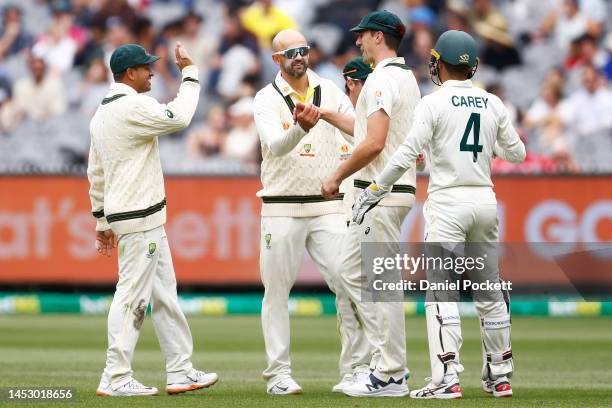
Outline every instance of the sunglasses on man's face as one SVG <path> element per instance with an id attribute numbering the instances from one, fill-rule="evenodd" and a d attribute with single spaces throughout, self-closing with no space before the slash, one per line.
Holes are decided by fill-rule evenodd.
<path id="1" fill-rule="evenodd" d="M 281 55 L 286 58 L 288 59 L 292 59 L 296 58 L 298 54 L 303 57 L 308 55 L 310 47 L 308 46 L 302 46 L 304 47 L 299 47 L 288 49 L 281 51 L 275 52 L 274 55 Z"/>

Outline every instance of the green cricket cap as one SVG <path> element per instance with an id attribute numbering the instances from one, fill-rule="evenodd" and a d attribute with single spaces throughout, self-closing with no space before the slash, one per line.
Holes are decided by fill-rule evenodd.
<path id="1" fill-rule="evenodd" d="M 159 60 L 159 56 L 148 54 L 142 46 L 135 44 L 126 44 L 115 49 L 110 58 L 110 67 L 113 74 L 117 74 L 122 72 L 129 68 L 141 65 L 149 64 Z"/>
<path id="2" fill-rule="evenodd" d="M 388 11 L 384 10 L 382 11 L 375 11 L 370 13 L 363 18 L 358 25 L 349 30 L 353 32 L 361 32 L 369 30 L 376 31 L 382 31 L 382 32 L 399 38 L 403 37 L 407 29 L 398 16 Z"/>
<path id="3" fill-rule="evenodd" d="M 366 79 L 372 71 L 372 69 L 369 65 L 364 62 L 362 57 L 356 57 L 347 63 L 344 67 L 342 71 L 342 75 L 346 78 L 357 79 Z"/>

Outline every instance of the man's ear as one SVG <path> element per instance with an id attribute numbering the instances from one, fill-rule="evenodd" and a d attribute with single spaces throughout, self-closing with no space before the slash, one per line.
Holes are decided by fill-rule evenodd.
<path id="1" fill-rule="evenodd" d="M 377 31 L 375 35 L 377 37 L 375 38 L 376 44 L 380 44 L 384 42 L 384 35 L 382 31 Z"/>
<path id="2" fill-rule="evenodd" d="M 280 62 L 281 56 L 279 55 L 274 55 L 273 53 L 272 58 L 273 62 L 278 66 L 282 65 L 281 64 L 281 60 Z"/>

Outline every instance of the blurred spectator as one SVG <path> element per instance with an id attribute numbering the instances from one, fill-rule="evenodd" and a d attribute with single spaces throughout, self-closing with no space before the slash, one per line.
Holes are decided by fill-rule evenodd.
<path id="1" fill-rule="evenodd" d="M 158 100 L 169 101 L 178 90 L 178 84 L 177 79 L 180 75 L 175 63 L 174 48 L 177 40 L 182 33 L 183 23 L 181 19 L 176 19 L 164 25 L 159 36 L 156 40 L 153 49 L 153 53 L 161 58 L 152 66 L 156 75 L 154 79 L 156 87 L 151 86 L 154 91 L 154 95 Z"/>
<path id="2" fill-rule="evenodd" d="M 349 61 L 357 56 L 356 48 L 344 42 L 339 45 L 339 46 L 333 56 L 328 60 L 320 64 L 317 73 L 322 77 L 333 81 L 340 89 L 344 89 L 345 81 L 342 75 L 342 69 Z"/>
<path id="3" fill-rule="evenodd" d="M 139 17 L 134 25 L 131 29 L 133 37 L 135 42 L 151 52 L 154 48 L 156 37 L 156 33 L 152 22 L 149 18 L 145 17 Z"/>
<path id="4" fill-rule="evenodd" d="M 218 46 L 217 38 L 209 34 L 202 31 L 203 16 L 193 13 L 189 13 L 182 19 L 182 32 L 178 38 L 183 44 L 189 52 L 194 62 L 199 67 L 200 82 L 205 89 L 207 82 L 211 64 Z"/>
<path id="5" fill-rule="evenodd" d="M 231 129 L 224 141 L 222 149 L 222 153 L 224 157 L 238 160 L 244 163 L 250 163 L 257 164 L 258 160 L 258 153 L 259 139 L 255 125 L 253 115 L 253 98 L 249 97 L 244 97 L 229 107 L 230 123 Z"/>
<path id="6" fill-rule="evenodd" d="M 22 22 L 22 13 L 20 8 L 16 6 L 6 6 L 3 11 L 3 16 L 2 27 L 0 31 L 0 62 L 7 57 L 18 53 L 30 47 L 32 43 L 32 38 L 26 31 Z"/>
<path id="7" fill-rule="evenodd" d="M 431 31 L 425 30 L 418 30 L 412 37 L 412 41 L 410 44 L 405 40 L 403 41 L 402 48 L 406 45 L 408 45 L 409 53 L 404 54 L 406 63 L 412 70 L 420 86 L 426 89 L 430 88 L 430 83 L 429 62 L 431 58 L 430 50 L 435 46 L 435 40 Z"/>
<path id="8" fill-rule="evenodd" d="M 612 129 L 612 92 L 606 87 L 604 78 L 600 74 L 593 65 L 585 65 L 582 74 L 582 87 L 571 95 L 569 98 L 563 101 L 559 109 L 561 119 L 566 130 L 570 135 L 577 136 L 584 136 L 598 132 L 599 133 L 610 132 Z"/>
<path id="9" fill-rule="evenodd" d="M 109 88 L 108 77 L 109 73 L 106 65 L 102 59 L 95 59 L 90 65 L 84 77 L 84 81 L 80 83 L 79 96 L 80 109 L 82 113 L 88 117 L 93 116 L 100 103 L 108 92 Z"/>
<path id="10" fill-rule="evenodd" d="M 555 39 L 559 48 L 565 52 L 569 49 L 572 42 L 583 35 L 588 32 L 588 23 L 586 15 L 580 12 L 579 0 L 562 0 L 561 6 L 552 12 L 544 21 L 541 29 L 542 33 L 546 35 L 554 33 Z"/>
<path id="11" fill-rule="evenodd" d="M 411 8 L 408 14 L 410 30 L 414 32 L 424 30 L 430 31 L 433 30 L 436 24 L 436 16 L 431 8 L 422 5 L 415 7 Z"/>
<path id="12" fill-rule="evenodd" d="M 77 43 L 71 36 L 72 25 L 74 18 L 71 13 L 64 9 L 59 9 L 54 13 L 54 17 L 46 33 L 39 38 L 32 49 L 32 53 L 37 57 L 44 59 L 47 66 L 52 75 L 62 75 L 69 71 L 72 67 L 77 50 Z"/>
<path id="13" fill-rule="evenodd" d="M 552 154 L 551 158 L 554 166 L 552 170 L 557 173 L 577 173 L 581 171 L 576 161 L 572 155 L 569 147 L 565 139 L 561 138 L 557 138 L 553 143 L 552 150 Z"/>
<path id="14" fill-rule="evenodd" d="M 94 16 L 105 21 L 112 17 L 118 17 L 130 27 L 134 26 L 138 19 L 138 15 L 128 0 L 112 0 L 108 1 L 102 1 L 99 10 Z"/>
<path id="15" fill-rule="evenodd" d="M 260 62 L 258 58 L 259 50 L 255 37 L 244 29 L 241 25 L 239 18 L 235 15 L 227 15 L 225 18 L 223 32 L 220 44 L 214 63 L 216 71 L 211 78 L 211 82 L 218 93 L 225 98 L 229 100 L 235 99 L 240 96 L 240 87 L 243 79 L 248 75 L 255 75 L 259 72 L 260 66 Z"/>
<path id="16" fill-rule="evenodd" d="M 531 106 L 524 115 L 523 123 L 527 131 L 537 137 L 539 147 L 550 150 L 554 142 L 558 139 L 563 138 L 562 129 L 559 114 L 559 106 L 563 95 L 562 88 L 550 82 L 545 81 L 541 90 L 540 96 Z"/>
<path id="17" fill-rule="evenodd" d="M 518 52 L 514 45 L 514 42 L 507 30 L 507 23 L 504 17 L 495 13 L 490 13 L 486 19 L 476 22 L 475 27 L 476 33 L 484 39 L 485 43 L 480 55 L 482 63 L 493 67 L 500 71 L 509 66 L 518 65 L 522 63 Z"/>
<path id="18" fill-rule="evenodd" d="M 10 80 L 0 70 L 0 136 L 11 133 L 14 128 L 19 124 L 20 116 L 17 108 L 12 98 L 12 92 Z"/>
<path id="19" fill-rule="evenodd" d="M 105 59 L 104 41 L 106 36 L 106 22 L 101 20 L 93 20 L 88 28 L 88 37 L 85 44 L 75 57 L 74 65 L 80 67 L 88 67 L 93 60 L 100 58 Z"/>
<path id="20" fill-rule="evenodd" d="M 517 127 L 519 116 L 519 112 L 516 106 L 510 101 L 506 97 L 505 91 L 502 86 L 498 83 L 493 83 L 486 86 L 486 91 L 495 95 L 499 97 L 504 104 L 508 112 L 509 117 L 514 126 Z"/>
<path id="21" fill-rule="evenodd" d="M 241 15 L 240 19 L 244 28 L 251 32 L 256 36 L 261 48 L 265 50 L 270 50 L 272 39 L 279 31 L 286 29 L 295 29 L 297 24 L 286 14 L 273 4 L 272 0 L 256 0 L 253 4 L 244 10 Z"/>
<path id="22" fill-rule="evenodd" d="M 463 0 L 448 0 L 446 3 L 446 14 L 445 18 L 446 28 L 450 30 L 459 30 L 467 32 L 471 31 L 468 21 L 468 9 L 466 5 Z"/>
<path id="23" fill-rule="evenodd" d="M 523 133 L 519 131 L 520 138 L 527 148 L 525 160 L 521 163 L 517 164 L 506 161 L 498 157 L 494 158 L 492 162 L 492 166 L 491 170 L 493 174 L 506 174 L 515 173 L 528 174 L 549 173 L 554 171 L 554 164 L 551 158 L 542 154 L 533 153 L 529 147 L 528 142 Z"/>
<path id="24" fill-rule="evenodd" d="M 492 4 L 490 0 L 472 0 L 472 6 L 469 10 L 467 14 L 468 19 L 469 23 L 474 27 L 477 23 L 486 21 L 491 18 L 498 19 L 506 20 Z"/>
<path id="25" fill-rule="evenodd" d="M 218 155 L 221 151 L 222 144 L 227 135 L 227 127 L 224 109 L 219 106 L 214 106 L 209 111 L 204 124 L 194 129 L 188 134 L 187 141 L 187 155 L 189 159 L 195 160 L 199 160 Z"/>
<path id="26" fill-rule="evenodd" d="M 35 56 L 30 59 L 30 66 L 31 76 L 22 78 L 17 81 L 14 86 L 14 97 L 17 108 L 28 117 L 37 121 L 43 121 L 48 119 L 53 116 L 61 114 L 65 112 L 67 108 L 67 96 L 62 82 L 60 78 L 49 73 L 45 62 L 46 61 Z"/>
<path id="27" fill-rule="evenodd" d="M 603 52 L 603 61 L 604 59 L 602 70 L 603 73 L 606 77 L 608 81 L 612 81 L 612 33 L 609 33 L 606 38 L 605 45 L 607 46 Z"/>

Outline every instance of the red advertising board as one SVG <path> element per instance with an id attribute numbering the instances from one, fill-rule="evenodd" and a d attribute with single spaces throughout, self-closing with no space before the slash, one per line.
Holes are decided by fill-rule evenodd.
<path id="1" fill-rule="evenodd" d="M 0 283 L 113 283 L 116 279 L 116 259 L 99 257 L 94 248 L 94 220 L 90 212 L 87 179 L 78 177 L 45 177 L 0 177 Z M 258 178 L 204 177 L 167 177 L 168 222 L 166 226 L 178 280 L 185 284 L 251 284 L 259 282 L 258 254 L 259 248 L 260 202 L 255 195 L 260 186 Z M 505 177 L 494 180 L 499 203 L 500 237 L 505 242 L 559 242 L 569 249 L 579 249 L 579 242 L 612 242 L 612 186 L 610 177 Z M 422 204 L 426 194 L 426 177 L 418 181 L 418 204 L 410 213 L 403 227 L 403 239 L 420 240 L 422 236 Z M 310 262 L 305 262 L 300 278 L 301 282 L 323 282 Z"/>

